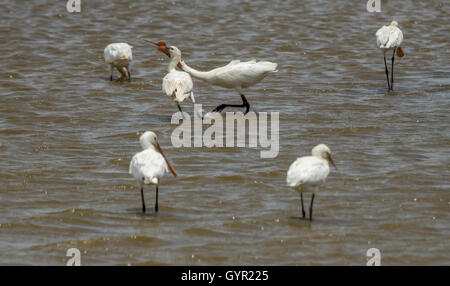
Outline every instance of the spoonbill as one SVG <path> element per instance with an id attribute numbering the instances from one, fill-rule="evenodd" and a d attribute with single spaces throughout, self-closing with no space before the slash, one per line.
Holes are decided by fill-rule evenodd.
<path id="1" fill-rule="evenodd" d="M 398 22 L 394 20 L 389 26 L 385 25 L 376 32 L 376 36 L 377 46 L 382 50 L 384 57 L 385 70 L 387 79 L 388 86 L 388 90 L 393 90 L 394 78 L 393 76 L 394 72 L 394 67 L 395 53 L 400 58 L 404 56 L 403 50 L 400 46 L 403 40 L 403 35 L 402 31 L 398 27 Z M 389 73 L 386 61 L 386 52 L 391 51 L 389 50 L 393 50 L 392 59 L 391 58 L 392 63 L 391 72 L 391 83 L 389 80 Z"/>
<path id="2" fill-rule="evenodd" d="M 300 194 L 302 213 L 303 218 L 305 218 L 305 213 L 303 201 L 303 192 L 312 192 L 312 194 L 309 211 L 309 219 L 312 220 L 313 201 L 314 201 L 315 194 L 318 190 L 320 185 L 325 181 L 330 171 L 329 164 L 333 165 L 338 170 L 331 157 L 331 152 L 328 146 L 324 144 L 319 144 L 312 149 L 312 156 L 306 156 L 297 158 L 289 167 L 286 180 L 288 186 L 295 189 Z M 339 172 L 341 177 L 345 185 L 345 180 Z"/>
<path id="3" fill-rule="evenodd" d="M 104 55 L 105 63 L 110 65 L 110 80 L 113 81 L 113 69 L 114 67 L 121 73 L 122 77 L 127 79 L 131 81 L 130 64 L 132 61 L 132 46 L 126 43 L 112 43 L 107 46 L 104 50 Z"/>
<path id="4" fill-rule="evenodd" d="M 152 40 L 142 39 L 145 41 L 154 44 L 159 48 L 157 50 L 162 52 L 166 54 L 170 59 L 168 70 L 168 74 L 165 75 L 162 82 L 162 88 L 167 96 L 171 96 L 176 103 L 179 110 L 182 112 L 180 105 L 181 101 L 182 102 L 189 96 L 193 104 L 195 104 L 195 100 L 193 90 L 193 82 L 191 76 L 187 72 L 176 70 L 176 66 L 180 67 L 181 55 L 181 51 L 177 47 L 173 46 L 167 46 L 165 42 L 162 41 L 158 42 L 150 41 Z"/>
<path id="5" fill-rule="evenodd" d="M 145 214 L 146 210 L 144 195 L 144 184 L 152 184 L 156 185 L 156 191 L 155 212 L 158 212 L 158 189 L 160 181 L 166 172 L 171 172 L 176 178 L 177 174 L 176 171 L 171 165 L 164 154 L 158 143 L 156 134 L 150 131 L 146 131 L 140 136 L 139 140 L 143 151 L 136 153 L 132 158 L 129 168 L 129 172 L 136 180 L 141 190 L 142 210 Z"/>
<path id="6" fill-rule="evenodd" d="M 214 112 L 220 112 L 227 107 L 245 107 L 245 114 L 248 113 L 250 106 L 243 92 L 244 89 L 254 85 L 259 82 L 269 74 L 272 73 L 277 72 L 277 64 L 272 62 L 264 61 L 257 62 L 256 60 L 246 62 L 242 62 L 239 60 L 234 60 L 224 66 L 208 71 L 199 71 L 190 67 L 183 61 L 181 61 L 182 69 L 195 78 L 208 82 L 208 83 L 226 88 L 233 88 L 240 94 L 242 101 L 242 105 L 232 104 L 221 104 L 211 111 Z"/>

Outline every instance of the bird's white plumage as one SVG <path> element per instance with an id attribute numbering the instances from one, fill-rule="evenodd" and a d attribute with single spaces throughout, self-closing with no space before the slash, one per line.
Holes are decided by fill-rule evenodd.
<path id="1" fill-rule="evenodd" d="M 169 172 L 169 169 L 165 160 L 163 156 L 155 149 L 156 139 L 156 135 L 152 132 L 147 131 L 141 135 L 140 140 L 141 145 L 144 150 L 135 154 L 132 158 L 129 168 L 129 172 L 137 181 L 139 185 L 146 184 L 158 184 L 166 172 Z"/>
<path id="2" fill-rule="evenodd" d="M 160 153 L 152 149 L 146 149 L 134 155 L 130 163 L 129 172 L 138 182 L 142 182 L 145 184 L 159 184 L 160 180 L 169 169 L 164 159 Z"/>
<path id="3" fill-rule="evenodd" d="M 327 177 L 330 171 L 328 162 L 324 159 L 313 156 L 305 156 L 298 159 L 292 163 L 288 171 L 286 180 L 289 187 L 297 188 L 307 192 L 311 187 L 314 188 L 319 185 L 323 183 Z"/>
<path id="4" fill-rule="evenodd" d="M 330 150 L 325 144 L 320 144 L 312 149 L 312 156 L 306 156 L 297 158 L 290 166 L 287 173 L 286 181 L 288 186 L 294 188 L 300 193 L 306 191 L 310 191 L 314 192 L 318 190 L 318 188 L 326 179 L 330 171 L 328 159 L 330 154 Z"/>
<path id="5" fill-rule="evenodd" d="M 113 64 L 118 63 L 121 61 L 126 62 L 124 61 L 131 62 L 132 60 L 132 46 L 126 43 L 111 43 L 113 44 L 109 44 L 104 50 L 104 53 L 105 63 L 109 64 Z"/>
<path id="6" fill-rule="evenodd" d="M 170 46 L 168 50 L 169 50 L 171 60 L 170 61 L 168 69 L 169 73 L 163 78 L 162 87 L 163 91 L 169 96 L 174 96 L 174 101 L 179 102 L 185 101 L 183 100 L 190 95 L 193 102 L 195 102 L 192 90 L 193 90 L 193 82 L 191 77 L 188 73 L 184 71 L 180 71 L 176 70 L 176 65 L 180 62 L 181 58 L 181 51 L 174 46 Z"/>
<path id="7" fill-rule="evenodd" d="M 110 65 L 110 76 L 112 81 L 113 68 L 115 67 L 121 74 L 123 78 L 130 78 L 130 64 L 132 61 L 132 46 L 126 43 L 112 43 L 107 46 L 104 50 L 104 55 L 105 63 Z"/>
<path id="8" fill-rule="evenodd" d="M 398 28 L 398 24 L 395 20 L 388 26 L 385 25 L 376 32 L 376 36 L 377 46 L 385 52 L 390 49 L 393 49 L 397 47 L 400 47 L 403 40 L 403 35 L 402 31 Z"/>
<path id="9" fill-rule="evenodd" d="M 227 88 L 233 88 L 240 90 L 252 86 L 259 82 L 270 73 L 277 72 L 277 64 L 275 63 L 264 61 L 258 62 L 255 60 L 244 62 L 238 60 L 234 60 L 226 65 L 206 72 L 196 70 L 190 67 L 183 61 L 181 64 L 183 69 L 194 77 L 205 81 L 211 84 Z"/>
<path id="10" fill-rule="evenodd" d="M 190 94 L 193 89 L 193 82 L 191 76 L 187 73 L 182 71 L 178 71 L 174 69 L 168 73 L 163 79 L 162 84 L 162 88 L 166 95 L 171 96 L 175 93 L 175 98 L 173 99 L 177 102 L 182 102 Z"/>

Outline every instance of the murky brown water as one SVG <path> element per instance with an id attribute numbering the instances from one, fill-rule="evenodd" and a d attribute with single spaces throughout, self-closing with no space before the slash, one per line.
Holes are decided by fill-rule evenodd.
<path id="1" fill-rule="evenodd" d="M 81 250 L 83 265 L 149 264 L 188 265 L 365 265 L 367 248 L 380 248 L 383 265 L 450 264 L 449 119 L 449 6 L 447 1 L 382 1 L 382 13 L 368 14 L 365 1 L 355 5 L 352 1 L 232 1 L 163 1 L 82 1 L 82 13 L 68 14 L 64 1 L 2 1 L 0 24 L 1 35 L 0 112 L 0 264 L 65 265 L 67 248 L 76 247 Z M 261 148 L 173 148 L 169 138 L 176 125 L 170 125 L 170 117 L 177 107 L 161 92 L 161 81 L 167 69 L 167 58 L 137 39 L 144 36 L 156 40 L 164 40 L 181 48 L 185 61 L 200 69 L 210 69 L 236 59 L 270 60 L 279 64 L 279 71 L 246 92 L 253 111 L 280 111 L 280 153 L 276 159 L 259 159 Z M 160 188 L 160 213 L 142 215 L 140 211 L 140 193 L 128 171 L 129 158 L 140 149 L 136 131 L 156 130 L 161 144 L 179 173 L 179 177 L 166 176 Z M 336 163 L 349 181 L 344 187 L 334 170 L 316 198 L 313 223 L 299 219 L 299 195 L 286 187 L 285 176 L 290 163 L 320 142 L 331 146 Z M 375 31 L 394 18 L 399 22 L 404 34 L 405 57 L 396 61 L 395 91 L 387 94 L 382 54 L 375 48 Z M 108 69 L 103 62 L 103 49 L 109 43 L 123 41 L 134 44 L 133 82 L 108 82 Z M 198 101 L 208 110 L 221 103 L 241 103 L 235 91 L 212 86 L 196 80 L 194 86 Z M 149 187 L 146 192 L 148 208 L 153 209 L 154 189 Z M 184 109 L 192 112 L 191 104 Z"/>

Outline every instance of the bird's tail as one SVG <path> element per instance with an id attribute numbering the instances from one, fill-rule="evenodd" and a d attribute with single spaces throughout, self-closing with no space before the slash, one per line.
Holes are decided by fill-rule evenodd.
<path id="1" fill-rule="evenodd" d="M 182 102 L 191 94 L 189 93 L 184 94 L 176 93 L 175 93 L 175 97 L 174 95 L 173 100 L 176 102 Z"/>
<path id="2" fill-rule="evenodd" d="M 144 179 L 144 184 L 158 184 L 158 178 L 153 176 L 151 177 L 145 176 Z"/>
<path id="3" fill-rule="evenodd" d="M 260 62 L 258 63 L 261 67 L 262 65 L 266 71 L 267 72 L 278 72 L 277 67 L 277 63 L 269 62 Z"/>
<path id="4" fill-rule="evenodd" d="M 184 101 L 190 94 L 191 93 L 184 93 L 184 94 L 176 89 L 178 88 L 175 88 L 172 93 L 172 94 L 168 95 L 172 97 L 174 101 L 179 103 Z"/>

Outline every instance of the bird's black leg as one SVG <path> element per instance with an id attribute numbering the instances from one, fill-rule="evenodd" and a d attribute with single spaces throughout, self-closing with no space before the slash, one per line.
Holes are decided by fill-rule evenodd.
<path id="1" fill-rule="evenodd" d="M 240 95 L 243 102 L 241 105 L 233 104 L 222 104 L 218 106 L 214 109 L 213 108 L 212 112 L 220 112 L 227 107 L 245 107 L 246 109 L 247 110 L 243 113 L 246 114 L 247 114 L 249 110 L 250 106 L 246 98 L 242 93 L 241 95 Z"/>
<path id="2" fill-rule="evenodd" d="M 155 213 L 159 212 L 158 211 L 158 185 L 156 185 L 156 193 L 155 208 Z"/>
<path id="3" fill-rule="evenodd" d="M 225 108 L 230 106 L 232 105 L 222 104 L 218 106 L 211 111 L 212 112 L 220 112 Z"/>
<path id="4" fill-rule="evenodd" d="M 177 106 L 182 115 L 183 121 L 185 117 L 184 116 L 183 112 L 179 103 L 177 101 Z"/>
<path id="5" fill-rule="evenodd" d="M 301 203 L 302 213 L 302 217 L 305 218 L 304 204 L 303 201 L 303 193 L 302 192 L 300 193 L 301 199 Z"/>
<path id="6" fill-rule="evenodd" d="M 390 84 L 389 78 L 389 74 L 387 66 L 386 59 L 385 55 L 384 54 L 384 59 L 385 69 L 387 80 L 388 86 L 388 90 L 389 90 L 391 89 Z"/>
<path id="7" fill-rule="evenodd" d="M 142 206 L 142 210 L 144 214 L 146 211 L 146 209 L 144 197 L 144 188 L 142 184 L 141 189 L 141 194 Z"/>
<path id="8" fill-rule="evenodd" d="M 247 100 L 246 101 L 246 97 L 242 94 L 241 95 L 241 99 L 242 97 L 243 104 L 246 109 L 247 110 L 243 113 L 246 114 L 250 111 L 249 110 L 250 106 Z"/>
<path id="9" fill-rule="evenodd" d="M 129 69 L 129 67 L 127 68 L 128 74 L 128 80 L 131 81 L 131 73 Z"/>
<path id="10" fill-rule="evenodd" d="M 110 65 L 110 81 L 114 80 L 113 79 L 113 67 L 114 66 Z"/>
<path id="11" fill-rule="evenodd" d="M 393 76 L 394 72 L 394 62 L 396 50 L 396 48 L 394 48 L 392 59 L 391 77 L 391 90 L 393 90 L 394 78 Z"/>
<path id="12" fill-rule="evenodd" d="M 310 221 L 312 220 L 312 215 L 313 203 L 315 195 L 313 192 L 311 200 L 310 207 L 309 211 Z"/>

